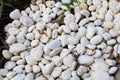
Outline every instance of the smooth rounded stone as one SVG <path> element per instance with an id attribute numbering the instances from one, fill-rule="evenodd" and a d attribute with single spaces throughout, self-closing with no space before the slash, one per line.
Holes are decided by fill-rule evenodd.
<path id="1" fill-rule="evenodd" d="M 56 39 L 54 40 L 53 40 L 48 43 L 48 47 L 51 49 L 59 48 L 61 44 L 60 40 Z"/>
<path id="2" fill-rule="evenodd" d="M 110 74 L 114 74 L 118 69 L 117 67 L 112 67 L 110 68 L 108 73 Z"/>
<path id="3" fill-rule="evenodd" d="M 89 19 L 88 18 L 84 18 L 86 19 L 82 19 L 79 23 L 79 26 L 83 26 L 89 22 Z"/>
<path id="4" fill-rule="evenodd" d="M 78 43 L 79 41 L 80 40 L 76 37 L 71 37 L 71 35 L 68 39 L 69 44 L 72 44 L 73 45 Z"/>
<path id="5" fill-rule="evenodd" d="M 91 56 L 95 54 L 95 51 L 89 50 L 91 49 L 86 49 L 86 54 L 89 56 Z"/>
<path id="6" fill-rule="evenodd" d="M 13 78 L 16 74 L 16 72 L 9 71 L 6 75 L 7 78 L 9 79 Z"/>
<path id="7" fill-rule="evenodd" d="M 102 40 L 102 36 L 101 35 L 98 35 L 94 36 L 92 39 L 91 37 L 90 43 L 93 44 L 99 44 Z"/>
<path id="8" fill-rule="evenodd" d="M 65 25 L 62 25 L 63 31 L 66 33 L 71 33 L 71 31 L 69 27 Z"/>
<path id="9" fill-rule="evenodd" d="M 27 47 L 23 44 L 19 43 L 14 43 L 16 44 L 12 44 L 10 47 L 9 51 L 12 53 L 18 53 L 25 50 L 26 48 Z"/>
<path id="10" fill-rule="evenodd" d="M 101 34 L 105 33 L 105 29 L 101 27 L 97 26 L 99 27 L 96 27 L 96 34 L 99 35 L 103 35 Z"/>
<path id="11" fill-rule="evenodd" d="M 71 80 L 79 80 L 81 79 L 77 76 L 73 76 L 73 77 L 69 79 Z"/>
<path id="12" fill-rule="evenodd" d="M 44 29 L 46 27 L 46 23 L 44 22 L 38 22 L 36 25 L 36 29 L 40 30 L 40 31 Z"/>
<path id="13" fill-rule="evenodd" d="M 96 6 L 94 5 L 90 5 L 88 9 L 90 11 L 95 11 L 96 10 Z"/>
<path id="14" fill-rule="evenodd" d="M 7 44 L 12 44 L 16 42 L 16 37 L 12 35 L 8 37 L 6 41 Z"/>
<path id="15" fill-rule="evenodd" d="M 75 12 L 75 22 L 78 23 L 81 18 L 81 14 L 79 12 Z"/>
<path id="16" fill-rule="evenodd" d="M 116 44 L 116 40 L 115 39 L 111 39 L 107 41 L 108 46 L 109 45 L 113 45 Z"/>
<path id="17" fill-rule="evenodd" d="M 52 62 L 57 66 L 61 66 L 62 64 L 62 58 L 58 56 L 54 56 L 53 58 L 52 56 Z"/>
<path id="18" fill-rule="evenodd" d="M 51 16 L 46 14 L 46 15 L 43 16 L 43 22 L 47 22 L 45 23 L 51 22 Z"/>
<path id="19" fill-rule="evenodd" d="M 71 77 L 71 71 L 67 69 L 68 70 L 66 70 L 61 73 L 61 78 L 64 80 L 69 80 Z"/>
<path id="20" fill-rule="evenodd" d="M 78 60 L 79 64 L 82 64 L 87 66 L 92 64 L 94 62 L 94 58 L 92 56 L 82 55 L 78 57 Z"/>
<path id="21" fill-rule="evenodd" d="M 117 40 L 118 43 L 120 43 L 120 36 L 118 36 L 116 40 Z"/>
<path id="22" fill-rule="evenodd" d="M 23 25 L 27 26 L 31 26 L 35 23 L 33 21 L 29 16 L 25 15 L 20 17 L 20 21 L 21 21 Z"/>
<path id="23" fill-rule="evenodd" d="M 31 45 L 32 46 L 34 47 L 38 45 L 39 41 L 40 40 L 32 40 Z"/>
<path id="24" fill-rule="evenodd" d="M 105 63 L 110 66 L 115 66 L 116 65 L 116 61 L 115 60 L 107 59 L 106 58 Z"/>
<path id="25" fill-rule="evenodd" d="M 119 36 L 119 30 L 115 29 L 111 29 L 109 32 L 113 38 L 114 37 L 115 37 Z"/>
<path id="26" fill-rule="evenodd" d="M 82 2 L 81 3 L 79 6 L 83 11 L 85 9 L 86 11 L 88 7 L 86 3 Z"/>
<path id="27" fill-rule="evenodd" d="M 17 9 L 15 9 L 15 10 L 11 12 L 9 16 L 10 16 L 11 19 L 15 19 L 15 20 L 20 18 L 21 16 L 20 11 Z"/>
<path id="28" fill-rule="evenodd" d="M 56 29 L 54 29 L 52 33 L 52 38 L 54 39 L 58 37 L 58 30 Z"/>
<path id="29" fill-rule="evenodd" d="M 62 3 L 71 3 L 71 0 L 62 0 Z"/>
<path id="30" fill-rule="evenodd" d="M 112 14 L 108 13 L 105 15 L 105 21 L 112 21 L 113 19 L 113 18 Z"/>
<path id="31" fill-rule="evenodd" d="M 5 59 L 9 59 L 13 56 L 12 55 L 8 50 L 4 50 L 3 49 L 2 54 Z"/>
<path id="32" fill-rule="evenodd" d="M 77 70 L 77 75 L 81 76 L 87 72 L 88 71 L 87 67 L 83 66 L 79 66 L 79 68 Z"/>
<path id="33" fill-rule="evenodd" d="M 87 31 L 86 37 L 89 39 L 90 39 L 94 36 L 96 32 L 96 28 L 94 27 L 89 27 L 88 26 Z"/>
<path id="34" fill-rule="evenodd" d="M 25 59 L 25 57 L 29 55 L 29 52 L 28 51 L 24 51 L 20 53 L 21 58 L 24 59 Z"/>
<path id="35" fill-rule="evenodd" d="M 76 21 L 75 20 L 75 16 L 71 14 L 67 14 L 69 15 L 66 15 L 64 19 L 64 22 L 68 27 L 69 23 Z"/>
<path id="36" fill-rule="evenodd" d="M 36 25 L 33 25 L 28 28 L 28 32 L 32 32 L 34 30 L 35 26 Z"/>
<path id="37" fill-rule="evenodd" d="M 48 55 L 51 51 L 51 50 L 48 46 L 47 44 L 44 48 L 44 53 Z"/>
<path id="38" fill-rule="evenodd" d="M 23 72 L 23 69 L 24 65 L 18 65 L 20 66 L 16 66 L 13 68 L 13 72 L 14 71 L 18 74 Z"/>
<path id="39" fill-rule="evenodd" d="M 30 3 L 30 8 L 34 11 L 36 11 L 40 8 L 38 6 L 31 4 Z"/>
<path id="40" fill-rule="evenodd" d="M 109 29 L 111 29 L 113 26 L 114 25 L 113 22 L 108 21 L 103 23 L 104 28 Z"/>
<path id="41" fill-rule="evenodd" d="M 7 69 L 0 69 L 0 75 L 5 76 L 7 76 L 5 75 L 9 72 L 8 71 Z"/>
<path id="42" fill-rule="evenodd" d="M 100 57 L 101 57 L 102 53 L 100 50 L 95 50 L 95 54 L 92 56 L 97 58 Z"/>
<path id="43" fill-rule="evenodd" d="M 55 78 L 60 76 L 58 75 L 61 75 L 62 69 L 61 67 L 60 67 L 55 67 L 52 72 L 51 75 L 51 76 Z"/>
<path id="44" fill-rule="evenodd" d="M 71 30 L 76 31 L 78 30 L 78 24 L 76 23 L 70 23 L 69 26 Z"/>
<path id="45" fill-rule="evenodd" d="M 34 73 L 39 73 L 40 71 L 40 67 L 36 65 L 33 65 L 32 68 Z"/>
<path id="46" fill-rule="evenodd" d="M 49 8 L 53 8 L 55 5 L 55 1 L 46 1 L 46 6 Z"/>
<path id="47" fill-rule="evenodd" d="M 40 61 L 43 54 L 43 50 L 41 46 L 38 46 L 34 48 L 30 51 L 30 54 L 35 60 Z"/>
<path id="48" fill-rule="evenodd" d="M 45 75 L 49 75 L 52 71 L 54 67 L 54 64 L 52 63 L 48 63 L 50 64 L 46 64 L 42 70 L 42 73 Z"/>
<path id="49" fill-rule="evenodd" d="M 56 48 L 52 50 L 49 54 L 49 56 L 55 56 L 59 54 L 61 52 L 62 48 L 60 47 L 58 48 Z"/>
<path id="50" fill-rule="evenodd" d="M 33 70 L 32 69 L 31 65 L 26 65 L 25 67 L 25 71 L 28 73 L 29 73 Z"/>
<path id="51" fill-rule="evenodd" d="M 18 74 L 11 79 L 12 80 L 24 80 L 25 76 L 24 74 Z"/>
<path id="52" fill-rule="evenodd" d="M 90 74 L 88 73 L 86 73 L 82 75 L 83 80 L 84 79 L 90 77 Z"/>
<path id="53" fill-rule="evenodd" d="M 25 77 L 25 79 L 23 80 L 34 80 L 34 74 L 32 73 L 28 73 Z"/>
<path id="54" fill-rule="evenodd" d="M 68 35 L 62 35 L 60 41 L 61 39 L 61 43 L 62 47 L 66 46 L 68 43 L 67 38 L 68 40 Z"/>
<path id="55" fill-rule="evenodd" d="M 47 60 L 48 59 L 42 58 L 41 62 L 44 64 L 48 64 L 50 62 Z"/>
<path id="56" fill-rule="evenodd" d="M 111 38 L 111 34 L 107 33 L 106 31 L 103 35 L 102 33 L 102 37 L 106 40 L 110 40 Z"/>
<path id="57" fill-rule="evenodd" d="M 12 61 L 9 61 L 5 63 L 4 68 L 8 70 L 10 70 L 16 66 L 16 63 Z"/>
<path id="58" fill-rule="evenodd" d="M 71 67 L 72 64 L 74 60 L 74 57 L 71 55 L 69 55 L 63 58 L 63 64 L 67 67 Z"/>
<path id="59" fill-rule="evenodd" d="M 8 31 L 9 34 L 15 36 L 13 35 L 17 35 L 20 31 L 19 29 L 15 28 L 10 28 Z"/>
<path id="60" fill-rule="evenodd" d="M 70 51 L 69 49 L 63 48 L 60 54 L 60 57 L 64 58 L 65 57 L 68 55 L 69 55 Z"/>
<path id="61" fill-rule="evenodd" d="M 26 63 L 24 59 L 20 59 L 22 60 L 18 60 L 16 63 L 19 65 L 24 65 Z"/>
<path id="62" fill-rule="evenodd" d="M 86 47 L 93 50 L 94 49 L 96 48 L 96 45 L 91 44 L 87 44 L 87 46 Z"/>
<path id="63" fill-rule="evenodd" d="M 26 36 L 27 39 L 29 40 L 33 40 L 35 37 L 34 33 L 28 33 Z"/>
<path id="64" fill-rule="evenodd" d="M 78 34 L 77 35 L 79 39 L 80 37 L 80 39 L 86 35 L 87 31 L 88 30 L 84 27 L 80 27 L 78 30 Z"/>
<path id="65" fill-rule="evenodd" d="M 42 76 L 38 77 L 37 76 L 35 80 L 46 80 L 46 78 Z"/>
<path id="66" fill-rule="evenodd" d="M 20 60 L 21 57 L 19 56 L 13 56 L 12 58 L 11 56 L 11 61 L 16 61 Z"/>
<path id="67" fill-rule="evenodd" d="M 83 54 L 85 51 L 85 46 L 81 44 L 78 44 L 76 48 L 78 53 Z"/>
<path id="68" fill-rule="evenodd" d="M 43 43 L 47 43 L 49 39 L 49 37 L 45 35 L 41 35 L 40 41 Z"/>
<path id="69" fill-rule="evenodd" d="M 35 58 L 30 55 L 29 55 L 25 57 L 27 64 L 32 65 L 38 64 L 37 63 L 36 59 L 33 59 Z"/>
<path id="70" fill-rule="evenodd" d="M 92 72 L 91 75 L 91 79 L 94 80 L 113 80 L 111 76 L 110 78 L 110 76 L 107 72 L 103 71 L 98 71 L 96 72 Z"/>
<path id="71" fill-rule="evenodd" d="M 87 45 L 90 43 L 86 37 L 82 37 L 80 41 L 82 45 L 86 46 Z"/>

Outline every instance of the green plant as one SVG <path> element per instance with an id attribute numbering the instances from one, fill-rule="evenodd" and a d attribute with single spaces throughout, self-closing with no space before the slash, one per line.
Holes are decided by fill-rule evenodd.
<path id="1" fill-rule="evenodd" d="M 69 11 L 71 12 L 72 7 L 71 6 L 72 3 L 78 3 L 78 0 L 72 0 L 72 2 L 70 3 L 62 3 L 62 5 L 66 6 Z"/>

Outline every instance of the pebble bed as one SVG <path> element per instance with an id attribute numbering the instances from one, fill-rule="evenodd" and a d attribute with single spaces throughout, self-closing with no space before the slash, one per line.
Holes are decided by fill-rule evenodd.
<path id="1" fill-rule="evenodd" d="M 62 0 L 58 2 L 52 1 L 48 1 L 48 0 L 44 3 L 42 3 L 42 0 L 38 0 L 35 4 L 30 4 L 30 7 L 27 7 L 25 10 L 21 11 L 18 8 L 10 13 L 10 17 L 14 21 L 5 26 L 6 36 L 6 42 L 10 48 L 7 50 L 3 50 L 2 53 L 3 55 L 8 61 L 5 63 L 4 68 L 0 69 L 0 80 L 115 80 L 114 75 L 118 69 L 116 66 L 117 63 L 115 59 L 120 55 L 120 3 L 115 0 L 109 0 L 109 2 L 106 0 L 79 0 L 76 4 L 75 2 L 71 3 L 71 0 Z M 62 3 L 67 3 L 72 5 L 70 5 L 73 10 L 71 13 L 66 6 L 62 5 Z M 59 20 L 55 22 L 54 20 L 63 14 L 63 23 L 60 23 Z"/>

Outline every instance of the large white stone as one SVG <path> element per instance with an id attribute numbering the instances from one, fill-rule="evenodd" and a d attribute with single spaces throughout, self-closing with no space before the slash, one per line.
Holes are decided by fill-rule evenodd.
<path id="1" fill-rule="evenodd" d="M 9 51 L 12 53 L 18 53 L 25 50 L 26 48 L 27 47 L 23 44 L 19 43 L 14 43 L 16 44 L 11 45 Z"/>

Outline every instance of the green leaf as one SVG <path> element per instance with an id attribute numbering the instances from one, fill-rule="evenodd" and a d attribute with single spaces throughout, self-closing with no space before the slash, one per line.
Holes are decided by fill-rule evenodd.
<path id="1" fill-rule="evenodd" d="M 69 11 L 71 11 L 71 7 L 70 4 L 66 3 L 62 3 L 62 5 L 66 6 Z"/>
<path id="2" fill-rule="evenodd" d="M 73 0 L 73 2 L 77 3 L 79 1 L 77 0 Z"/>

